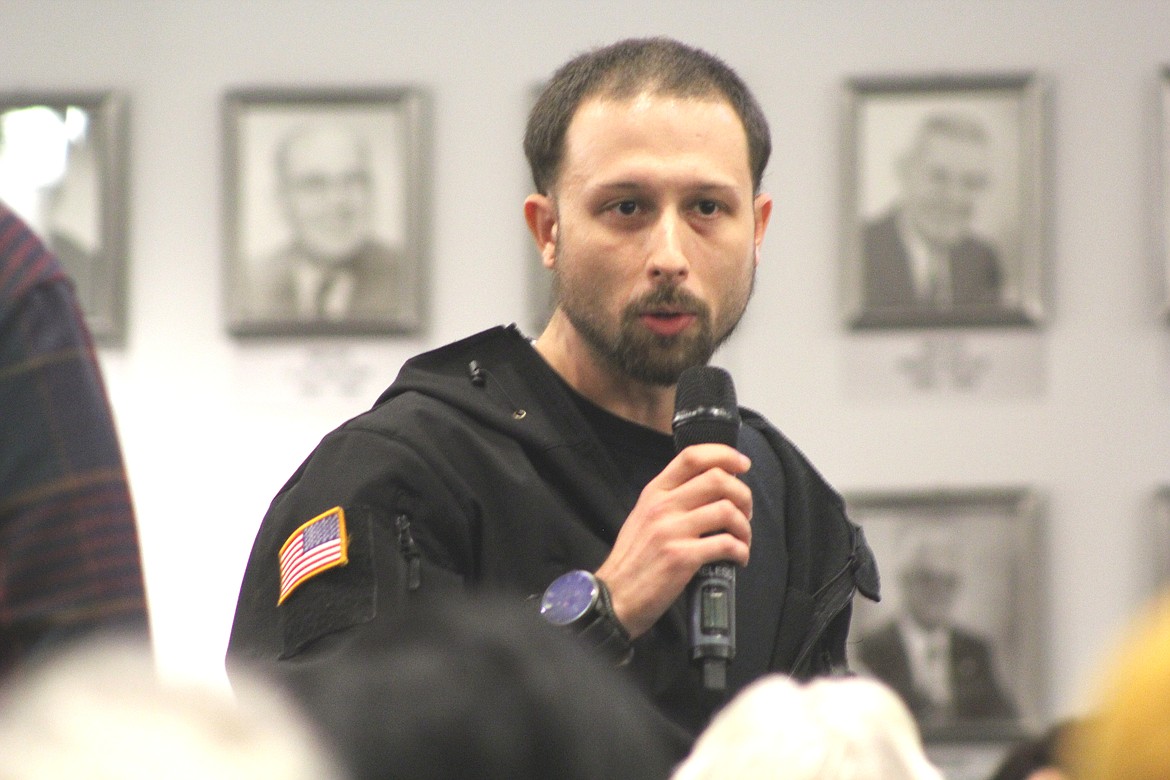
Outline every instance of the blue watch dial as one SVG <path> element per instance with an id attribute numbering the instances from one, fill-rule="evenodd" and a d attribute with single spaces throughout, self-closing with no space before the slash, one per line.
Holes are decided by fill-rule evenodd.
<path id="1" fill-rule="evenodd" d="M 573 570 L 559 577 L 550 584 L 544 593 L 541 604 L 541 615 L 552 624 L 562 626 L 569 625 L 587 613 L 593 605 L 599 594 L 599 586 L 592 574 L 583 570 Z"/>

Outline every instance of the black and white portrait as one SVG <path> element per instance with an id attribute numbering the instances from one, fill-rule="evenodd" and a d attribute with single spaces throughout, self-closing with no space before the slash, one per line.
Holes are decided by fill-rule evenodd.
<path id="1" fill-rule="evenodd" d="M 855 82 L 851 96 L 847 155 L 846 254 L 847 306 L 854 326 L 996 325 L 1025 324 L 1038 312 L 1040 246 L 1035 192 L 1038 185 L 1037 107 L 1020 82 Z"/>
<path id="2" fill-rule="evenodd" d="M 855 497 L 849 500 L 850 514 L 861 525 L 877 556 L 883 591 L 881 603 L 858 605 L 850 636 L 851 663 L 856 670 L 882 679 L 902 696 L 928 737 L 1014 734 L 1024 716 L 1036 710 L 1036 661 L 1033 634 L 1037 607 L 1034 519 L 1024 496 L 1011 493 Z"/>
<path id="3" fill-rule="evenodd" d="M 228 301 L 232 331 L 241 334 L 396 334 L 417 332 L 423 319 L 422 207 L 426 200 L 422 181 L 417 99 L 406 92 L 383 99 L 343 96 L 300 99 L 239 95 L 229 98 L 227 116 L 233 153 L 228 164 L 230 241 Z"/>
<path id="4" fill-rule="evenodd" d="M 124 210 L 121 162 L 122 101 L 114 94 L 72 95 L 0 96 L 0 198 L 24 219 L 57 256 L 72 281 L 92 335 L 105 344 L 121 338 L 124 319 Z"/>

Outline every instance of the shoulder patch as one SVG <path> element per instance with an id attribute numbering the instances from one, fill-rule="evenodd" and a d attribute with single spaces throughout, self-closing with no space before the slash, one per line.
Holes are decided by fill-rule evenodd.
<path id="1" fill-rule="evenodd" d="M 300 526 L 283 544 L 279 553 L 280 586 L 278 606 L 301 584 L 314 576 L 334 567 L 345 565 L 348 561 L 348 537 L 346 529 L 344 510 L 339 505 L 317 516 Z"/>

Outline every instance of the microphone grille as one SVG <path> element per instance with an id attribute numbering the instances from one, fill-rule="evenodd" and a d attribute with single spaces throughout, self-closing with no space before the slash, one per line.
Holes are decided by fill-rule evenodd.
<path id="1" fill-rule="evenodd" d="M 734 385 L 728 372 L 721 368 L 709 366 L 696 366 L 684 370 L 677 384 L 674 423 L 674 438 L 677 450 L 699 443 L 721 443 L 736 447 L 740 420 Z"/>
<path id="2" fill-rule="evenodd" d="M 716 408 L 737 409 L 735 389 L 730 374 L 724 369 L 713 366 L 692 366 L 682 372 L 677 385 L 675 406 L 676 410 L 685 410 L 709 407 Z"/>

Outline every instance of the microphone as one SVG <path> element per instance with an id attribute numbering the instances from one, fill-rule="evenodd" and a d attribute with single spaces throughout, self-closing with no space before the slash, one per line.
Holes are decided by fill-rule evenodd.
<path id="1" fill-rule="evenodd" d="M 692 661 L 701 661 L 704 688 L 721 691 L 726 688 L 726 672 L 728 664 L 735 654 L 735 601 L 736 567 L 732 561 L 719 561 L 703 565 L 688 585 L 689 637 Z M 701 443 L 720 443 L 736 447 L 740 418 L 733 384 L 729 373 L 719 367 L 695 366 L 683 371 L 677 384 L 675 410 L 672 425 L 676 452 L 688 446 Z"/>

